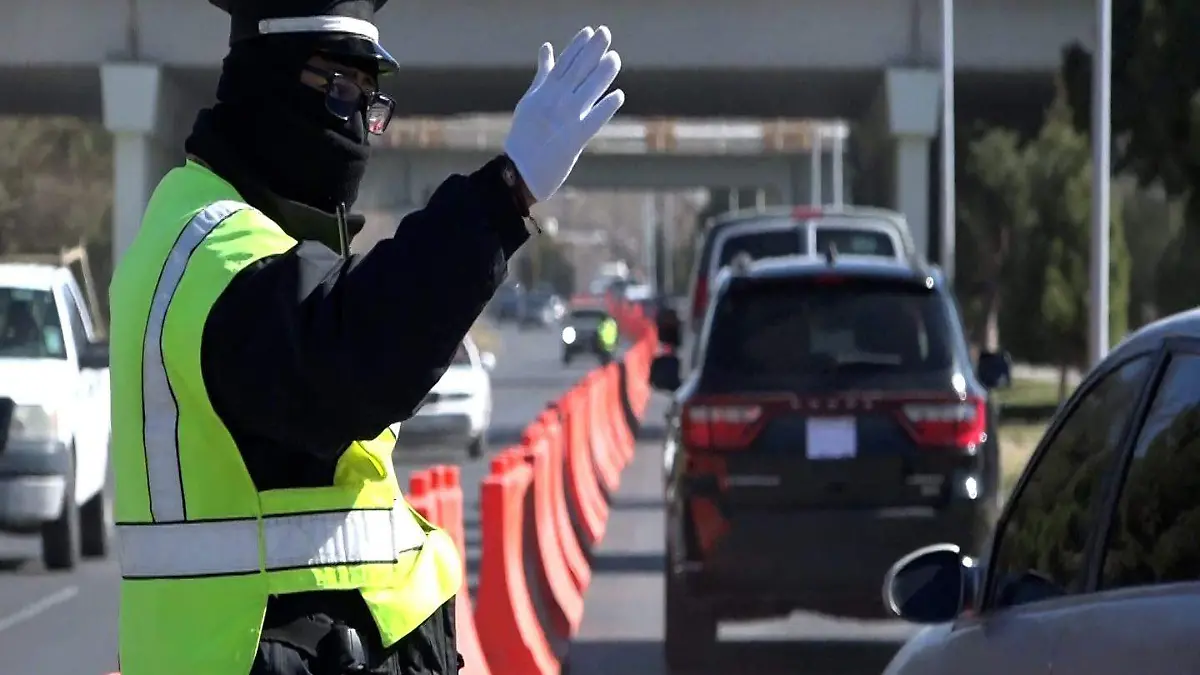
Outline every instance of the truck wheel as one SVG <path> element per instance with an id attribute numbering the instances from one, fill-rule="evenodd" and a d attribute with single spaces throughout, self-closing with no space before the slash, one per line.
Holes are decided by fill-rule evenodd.
<path id="1" fill-rule="evenodd" d="M 700 670 L 709 662 L 717 640 L 717 619 L 709 609 L 688 597 L 686 590 L 670 569 L 670 557 L 668 554 L 665 575 L 665 597 L 664 656 L 670 673 L 685 673 Z"/>
<path id="2" fill-rule="evenodd" d="M 84 557 L 91 558 L 102 558 L 108 555 L 111 543 L 111 508 L 106 486 L 102 486 L 101 490 L 87 501 L 80 509 L 81 552 Z"/>
<path id="3" fill-rule="evenodd" d="M 468 457 L 475 459 L 481 458 L 485 454 L 487 445 L 486 440 L 486 432 L 481 432 L 478 436 L 473 437 L 469 442 L 467 448 Z"/>
<path id="4" fill-rule="evenodd" d="M 60 514 L 56 520 L 43 524 L 42 529 L 42 555 L 45 568 L 53 570 L 69 570 L 74 568 L 78 562 L 79 522 L 79 510 L 75 502 L 75 459 L 72 451 L 65 482 L 66 482 Z"/>

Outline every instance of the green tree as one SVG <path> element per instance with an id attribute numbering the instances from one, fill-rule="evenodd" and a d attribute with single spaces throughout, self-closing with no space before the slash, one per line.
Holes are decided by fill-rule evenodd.
<path id="1" fill-rule="evenodd" d="M 968 145 L 958 204 L 960 240 L 956 255 L 957 280 L 955 289 L 963 300 L 963 308 L 972 344 L 992 351 L 999 347 L 999 313 L 1007 277 L 1011 275 L 1012 253 L 1017 242 L 1027 233 L 1033 217 L 1030 201 L 1030 189 L 1025 157 L 1018 134 L 1008 129 L 983 129 Z"/>
<path id="2" fill-rule="evenodd" d="M 1132 172 L 1143 185 L 1160 184 L 1170 195 L 1186 198 L 1185 226 L 1177 233 L 1159 267 L 1156 301 L 1163 312 L 1178 311 L 1200 303 L 1200 287 L 1193 282 L 1200 270 L 1200 175 L 1200 4 L 1193 0 L 1115 0 L 1113 9 L 1112 112 L 1115 170 Z M 1064 52 L 1063 71 L 1070 103 L 1076 112 L 1075 123 L 1080 130 L 1090 127 L 1092 55 L 1078 44 L 1072 44 Z"/>
<path id="3" fill-rule="evenodd" d="M 1055 363 L 1063 369 L 1062 387 L 1065 393 L 1067 369 L 1087 367 L 1087 344 L 1091 193 L 1091 159 L 1088 139 L 1072 126 L 1070 109 L 1061 95 L 1047 114 L 1045 123 L 1037 138 L 1025 148 L 1034 222 L 1019 246 L 1020 269 L 1010 277 L 1014 302 L 1007 304 L 1005 341 L 1020 358 L 1041 363 Z M 1118 207 L 1112 210 L 1110 277 L 1110 334 L 1114 342 L 1124 336 L 1127 326 L 1129 260 Z M 1040 317 L 1032 323 L 1029 317 Z"/>
<path id="4" fill-rule="evenodd" d="M 1160 189 L 1146 189 L 1127 180 L 1114 187 L 1121 195 L 1122 214 L 1126 244 L 1131 258 L 1129 314 L 1131 328 L 1139 327 L 1156 319 L 1161 315 L 1157 301 L 1160 265 L 1164 257 L 1169 255 L 1169 246 L 1182 229 L 1183 209 L 1180 201 L 1171 199 Z"/>

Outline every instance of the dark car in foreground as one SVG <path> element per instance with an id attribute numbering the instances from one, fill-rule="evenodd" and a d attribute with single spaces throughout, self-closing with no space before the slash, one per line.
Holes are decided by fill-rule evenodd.
<path id="1" fill-rule="evenodd" d="M 897 562 L 885 581 L 884 603 L 900 617 L 929 626 L 906 644 L 885 672 L 889 675 L 944 675 L 967 672 L 980 675 L 1041 675 L 1048 673 L 1191 675 L 1200 671 L 1196 637 L 1200 632 L 1200 311 L 1194 310 L 1153 323 L 1132 335 L 1095 367 L 1055 416 L 1011 493 L 992 537 L 969 548 L 951 540 L 916 551 Z"/>
<path id="2" fill-rule="evenodd" d="M 665 650 L 673 670 L 699 665 L 715 641 L 717 621 L 783 616 L 797 609 L 862 618 L 883 616 L 878 587 L 896 556 L 933 541 L 955 541 L 968 548 L 985 541 L 999 509 L 999 472 L 995 417 L 987 390 L 1007 378 L 1007 359 L 988 353 L 972 366 L 954 300 L 935 268 L 883 259 L 840 261 L 831 255 L 826 259 L 807 256 L 738 263 L 720 274 L 702 327 L 692 370 L 681 382 L 678 357 L 662 355 L 652 363 L 651 380 L 656 389 L 673 392 L 665 449 L 666 541 Z"/>

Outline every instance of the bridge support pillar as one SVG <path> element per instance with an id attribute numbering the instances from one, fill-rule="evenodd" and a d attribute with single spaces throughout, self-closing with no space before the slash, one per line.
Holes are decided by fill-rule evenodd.
<path id="1" fill-rule="evenodd" d="M 113 212 L 113 254 L 115 263 L 129 246 L 138 231 L 148 199 L 161 177 L 183 158 L 182 140 L 177 132 L 180 124 L 190 125 L 192 119 L 180 102 L 180 93 L 171 86 L 159 64 L 127 62 L 102 64 L 101 71 L 104 124 L 113 135 L 114 189 Z"/>
<path id="2" fill-rule="evenodd" d="M 930 203 L 931 149 L 939 130 L 940 74 L 934 69 L 889 69 L 885 75 L 885 86 L 887 127 L 893 141 L 893 207 L 904 214 L 910 226 L 917 249 L 928 257 L 933 232 Z"/>

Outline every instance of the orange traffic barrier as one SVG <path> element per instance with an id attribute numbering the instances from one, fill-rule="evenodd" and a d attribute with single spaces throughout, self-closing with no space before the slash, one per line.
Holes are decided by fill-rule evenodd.
<path id="1" fill-rule="evenodd" d="M 622 364 L 613 363 L 611 367 L 610 380 L 611 384 L 608 400 L 610 414 L 614 420 L 615 429 L 619 443 L 624 450 L 627 461 L 632 461 L 636 445 L 636 439 L 634 435 L 634 428 L 628 414 L 628 390 L 625 386 L 625 374 Z"/>
<path id="2" fill-rule="evenodd" d="M 427 470 L 411 472 L 409 479 L 409 489 L 406 499 L 411 507 L 432 523 L 437 521 L 436 506 L 436 497 L 432 491 L 433 485 L 433 479 L 431 473 Z"/>
<path id="3" fill-rule="evenodd" d="M 462 504 L 463 500 L 459 466 L 441 465 L 428 470 L 433 483 L 441 487 L 433 494 L 433 500 L 437 505 L 438 520 L 436 524 L 448 533 L 455 541 L 460 553 L 460 558 L 463 562 L 464 582 L 455 599 L 455 619 L 457 648 L 463 659 L 464 667 L 460 672 L 469 675 L 490 675 L 490 670 L 480 643 L 471 600 L 466 580 L 466 558 L 465 533 Z"/>
<path id="4" fill-rule="evenodd" d="M 606 500 L 610 500 L 620 485 L 620 476 L 623 465 L 622 458 L 616 454 L 608 428 L 609 422 L 604 414 L 602 403 L 602 369 L 589 372 L 580 384 L 578 388 L 586 401 L 588 422 L 587 427 L 588 444 L 594 467 Z"/>
<path id="5" fill-rule="evenodd" d="M 591 571 L 571 521 L 565 487 L 565 436 L 559 405 L 555 402 L 541 415 L 542 426 L 548 441 L 550 486 L 549 491 L 553 504 L 553 521 L 563 561 L 569 571 L 576 590 L 582 595 L 590 585 Z"/>
<path id="6" fill-rule="evenodd" d="M 622 467 L 627 466 L 633 459 L 634 444 L 625 413 L 623 400 L 624 394 L 621 387 L 621 367 L 618 363 L 612 362 L 602 370 L 602 408 L 604 417 L 608 420 L 607 426 L 613 443 L 615 452 L 622 462 Z"/>
<path id="7" fill-rule="evenodd" d="M 564 642 L 575 636 L 583 613 L 583 596 L 577 589 L 564 559 L 555 524 L 553 497 L 551 492 L 553 488 L 550 441 L 541 421 L 536 421 L 526 429 L 522 442 L 525 457 L 533 471 L 531 490 L 527 497 L 533 507 L 526 512 L 532 515 L 532 521 L 524 531 L 532 537 L 529 550 L 534 557 L 539 596 L 550 623 L 548 627 L 559 640 Z"/>
<path id="8" fill-rule="evenodd" d="M 437 508 L 440 521 L 438 525 L 446 530 L 454 540 L 458 547 L 461 555 L 465 559 L 466 553 L 462 489 L 460 484 L 461 476 L 459 467 L 451 465 L 441 465 L 431 469 L 438 477 L 437 482 L 441 487 L 437 494 Z"/>
<path id="9" fill-rule="evenodd" d="M 489 666 L 497 672 L 507 675 L 557 675 L 561 667 L 551 649 L 538 619 L 525 576 L 523 545 L 524 519 L 524 498 L 533 478 L 533 469 L 511 451 L 505 451 L 491 460 L 491 474 L 483 480 L 481 488 L 482 556 L 479 592 L 475 615 L 476 625 L 485 628 L 478 634 Z"/>
<path id="10" fill-rule="evenodd" d="M 585 388 L 575 387 L 563 397 L 564 423 L 566 427 L 567 495 L 577 528 L 577 534 L 586 551 L 590 551 L 603 537 L 608 516 L 608 506 L 600 492 L 594 470 L 588 430 L 588 396 Z"/>

